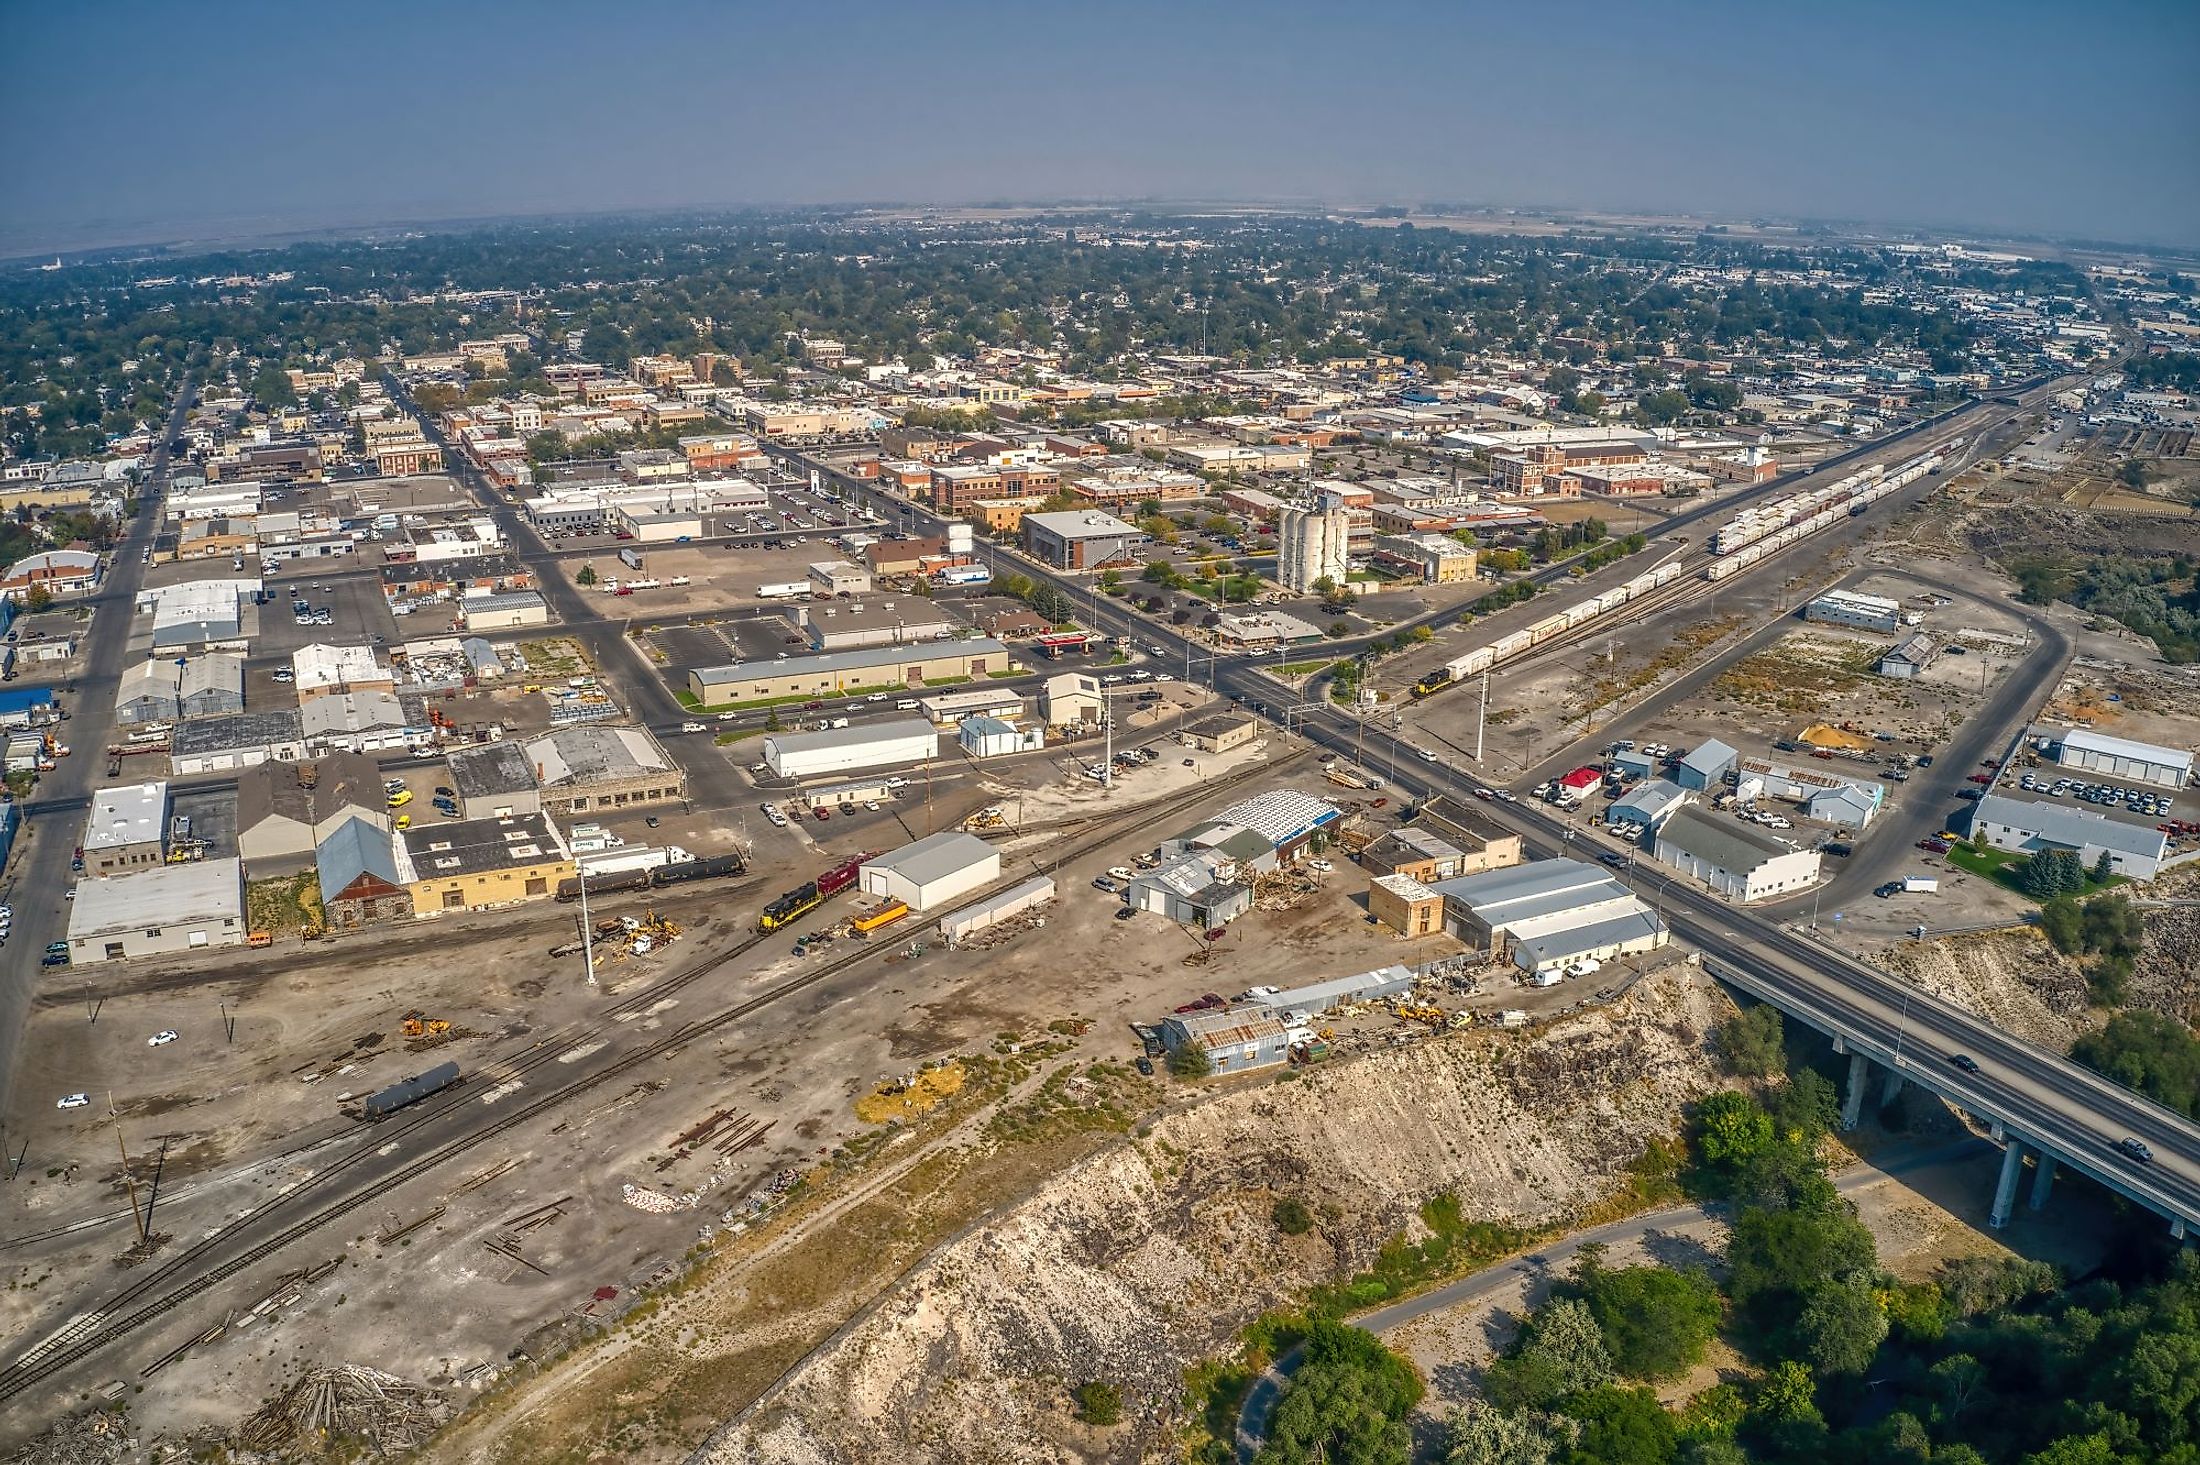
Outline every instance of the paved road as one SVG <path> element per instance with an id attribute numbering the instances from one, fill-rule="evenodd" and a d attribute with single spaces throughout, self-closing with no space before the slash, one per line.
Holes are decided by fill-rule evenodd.
<path id="1" fill-rule="evenodd" d="M 56 694 L 70 717 L 57 731 L 74 752 L 41 780 L 0 884 L 0 894 L 14 909 L 13 932 L 0 965 L 0 1116 L 14 1112 L 15 1058 L 36 986 L 47 971 L 38 964 L 45 945 L 66 935 L 71 862 L 92 788 L 104 782 L 105 752 L 113 726 L 114 702 L 144 571 L 141 559 L 163 515 L 157 500 L 165 494 L 170 448 L 197 393 L 193 381 L 185 378 L 147 464 L 140 513 L 125 527 L 110 557 L 106 578 L 89 602 L 95 612 L 78 650 L 79 674 Z M 25 1095 L 25 1102 L 53 1103 L 53 1097 Z M 50 803 L 61 806 L 52 813 L 35 812 Z"/>
<path id="2" fill-rule="evenodd" d="M 1546 1246 L 1527 1260 L 1500 1262 L 1461 1279 L 1353 1319 L 1354 1325 L 1382 1336 L 1420 1318 L 1467 1303 L 1483 1302 L 1518 1284 L 1526 1274 L 1532 1281 L 1552 1279 L 1588 1244 L 1614 1247 L 1639 1242 L 1651 1234 L 1711 1220 L 1717 1212 L 1712 1207 L 1689 1203 L 1574 1232 Z M 1251 1465 L 1264 1440 L 1269 1417 L 1285 1385 L 1301 1362 L 1302 1348 L 1294 1347 L 1274 1361 L 1250 1389 L 1237 1418 L 1235 1445 L 1239 1465 Z M 1974 1158 L 1992 1149 L 1986 1141 L 1974 1139 L 1921 1151 L 1907 1151 L 1883 1163 L 1861 1163 L 1835 1176 L 1836 1189 L 1845 1195 L 1894 1177 Z"/>
<path id="3" fill-rule="evenodd" d="M 1714 972 L 1773 997 L 1785 1012 L 1904 1065 L 1907 1075 L 1963 1109 L 2053 1152 L 2059 1159 L 2179 1223 L 2200 1225 L 2200 1131 L 2191 1122 L 2053 1053 L 2009 1036 L 1994 1025 L 1795 932 L 1759 910 L 1741 908 L 1658 867 L 1642 865 L 1619 873 L 1658 908 L 1677 936 L 1705 953 Z M 1363 730 L 1345 711 L 1325 702 L 1296 708 L 1295 727 L 1315 743 L 1356 758 L 1404 794 L 1441 792 L 1471 798 L 1479 785 L 1458 768 L 1404 754 L 1392 738 L 1355 746 Z M 1297 697 L 1246 659 L 1216 659 L 1199 650 L 1217 691 L 1248 705 L 1291 706 Z M 1486 804 L 1492 818 L 1519 831 L 1530 854 L 1552 857 L 1568 849 L 1569 825 L 1549 812 L 1523 803 Z M 1137 634 L 1170 657 L 1195 649 L 1174 628 L 1146 621 Z M 1091 593 L 1082 580 L 1017 557 L 1018 568 L 1076 595 Z M 2126 1135 L 2144 1140 L 2155 1154 L 2153 1164 L 2135 1167 L 2114 1148 Z M 1997 708 L 2020 696 L 2026 677 L 2004 687 Z M 1956 1055 L 1967 1055 L 1981 1066 L 1974 1076 L 1952 1067 Z M 1991 715 L 1977 720 L 1972 738 L 1994 737 Z"/>

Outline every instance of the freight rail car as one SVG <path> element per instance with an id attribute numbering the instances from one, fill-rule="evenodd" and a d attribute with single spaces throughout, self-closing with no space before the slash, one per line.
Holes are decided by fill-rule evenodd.
<path id="1" fill-rule="evenodd" d="M 1416 681 L 1411 690 L 1413 697 L 1425 698 L 1489 669 L 1529 649 L 1609 614 L 1677 580 L 1684 571 L 1680 563 L 1674 561 L 1638 576 L 1622 585 L 1508 635 L 1491 644 L 1466 653 Z"/>

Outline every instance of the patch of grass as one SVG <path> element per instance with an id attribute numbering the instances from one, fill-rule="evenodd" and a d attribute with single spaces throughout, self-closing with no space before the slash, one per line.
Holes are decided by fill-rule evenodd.
<path id="1" fill-rule="evenodd" d="M 1443 1193 L 1422 1206 L 1420 1216 L 1432 1234 L 1420 1243 L 1409 1242 L 1402 1232 L 1385 1244 L 1371 1267 L 1347 1280 L 1319 1285 L 1309 1293 L 1308 1310 L 1313 1315 L 1338 1318 L 1407 1295 L 1480 1268 L 1548 1238 L 1554 1231 L 1465 1220 L 1457 1197 Z"/>
<path id="2" fill-rule="evenodd" d="M 2025 895 L 2017 883 L 2016 872 L 2028 857 L 2019 853 L 1991 848 L 1976 852 L 1966 844 L 1953 845 L 1943 857 L 1952 866 L 1989 879 L 2013 893 Z M 2088 872 L 2082 890 L 2074 893 L 2081 900 L 2125 883 L 2125 876 L 2112 876 L 2105 882 L 2095 881 Z"/>
<path id="3" fill-rule="evenodd" d="M 316 872 L 310 870 L 297 875 L 251 882 L 246 888 L 246 907 L 249 930 L 270 932 L 275 935 L 302 934 L 308 937 L 318 937 L 326 932 L 326 919 Z"/>
<path id="4" fill-rule="evenodd" d="M 764 735 L 768 729 L 761 727 L 741 729 L 718 733 L 714 738 L 714 743 L 718 746 L 727 746 L 750 738 Z"/>

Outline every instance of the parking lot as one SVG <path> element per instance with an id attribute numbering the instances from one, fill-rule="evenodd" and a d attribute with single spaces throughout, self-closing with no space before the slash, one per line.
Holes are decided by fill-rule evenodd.
<path id="1" fill-rule="evenodd" d="M 383 647 L 398 638 L 399 624 L 390 611 L 378 576 L 353 570 L 333 572 L 324 566 L 318 575 L 306 574 L 271 587 L 275 597 L 259 609 L 259 629 L 252 642 L 251 661 L 257 666 L 286 662 L 294 651 L 308 644 L 366 644 Z M 405 630 L 414 635 L 440 634 L 448 631 L 448 617 L 424 612 L 406 618 Z M 328 614 L 328 624 L 300 625 L 292 606 L 300 601 Z"/>

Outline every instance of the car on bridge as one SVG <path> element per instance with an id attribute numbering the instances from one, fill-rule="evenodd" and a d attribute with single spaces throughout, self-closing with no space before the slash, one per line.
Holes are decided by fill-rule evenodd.
<path id="1" fill-rule="evenodd" d="M 2153 1157 L 2150 1147 L 2135 1137 L 2126 1136 L 2115 1144 L 2115 1149 L 2126 1157 L 2138 1163 L 2150 1163 Z"/>

